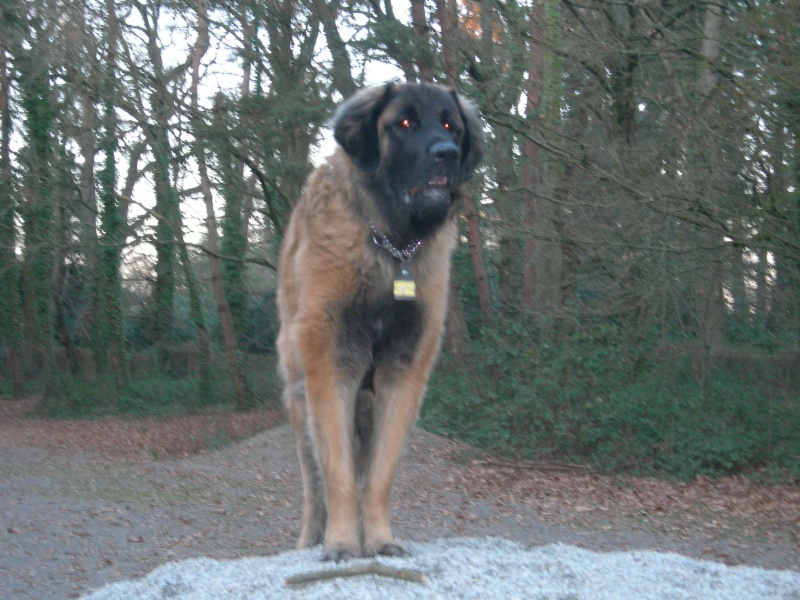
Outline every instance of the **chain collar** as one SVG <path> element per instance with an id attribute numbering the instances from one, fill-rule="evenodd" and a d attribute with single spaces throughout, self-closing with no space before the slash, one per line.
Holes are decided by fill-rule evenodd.
<path id="1" fill-rule="evenodd" d="M 374 243 L 385 250 L 396 259 L 400 261 L 403 266 L 407 266 L 408 264 L 422 246 L 422 240 L 415 239 L 401 249 L 396 248 L 387 237 L 380 234 L 372 219 L 367 219 L 368 224 L 372 234 L 372 238 Z"/>

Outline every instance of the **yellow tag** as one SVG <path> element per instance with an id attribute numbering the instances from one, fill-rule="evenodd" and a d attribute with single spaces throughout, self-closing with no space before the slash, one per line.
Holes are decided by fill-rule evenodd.
<path id="1" fill-rule="evenodd" d="M 415 281 L 409 277 L 403 277 L 401 276 L 394 279 L 394 296 L 395 300 L 415 300 Z"/>

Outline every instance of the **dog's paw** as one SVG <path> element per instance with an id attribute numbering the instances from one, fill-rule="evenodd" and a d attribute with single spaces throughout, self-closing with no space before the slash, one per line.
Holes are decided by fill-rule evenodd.
<path id="1" fill-rule="evenodd" d="M 338 563 L 361 557 L 361 553 L 358 549 L 340 546 L 333 546 L 335 547 L 323 549 L 322 561 L 330 561 Z"/>
<path id="2" fill-rule="evenodd" d="M 392 543 L 388 543 L 382 546 L 378 551 L 379 555 L 394 557 L 403 557 L 410 556 L 410 552 L 406 548 L 399 544 L 394 542 Z"/>
<path id="3" fill-rule="evenodd" d="M 364 551 L 364 557 L 373 557 L 377 555 L 392 557 L 401 557 L 410 556 L 410 552 L 404 547 L 396 542 L 389 542 L 373 547 L 365 546 Z"/>

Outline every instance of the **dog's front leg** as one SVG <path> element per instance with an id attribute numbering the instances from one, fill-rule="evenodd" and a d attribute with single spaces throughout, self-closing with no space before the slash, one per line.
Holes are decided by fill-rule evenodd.
<path id="1" fill-rule="evenodd" d="M 402 556 L 409 553 L 394 540 L 391 522 L 390 498 L 397 467 L 407 436 L 417 417 L 428 377 L 438 349 L 438 337 L 435 330 L 429 330 L 432 335 L 420 345 L 420 350 L 411 365 L 402 365 L 392 361 L 378 368 L 375 376 L 376 398 L 374 410 L 374 423 L 361 506 L 363 529 L 363 556 L 385 555 Z"/>
<path id="2" fill-rule="evenodd" d="M 300 348 L 304 356 L 306 382 L 307 422 L 315 456 L 323 482 L 327 519 L 324 536 L 323 559 L 338 561 L 361 556 L 360 533 L 352 443 L 354 422 L 355 384 L 351 381 L 342 381 L 340 370 L 336 368 L 332 335 L 308 336 Z"/>

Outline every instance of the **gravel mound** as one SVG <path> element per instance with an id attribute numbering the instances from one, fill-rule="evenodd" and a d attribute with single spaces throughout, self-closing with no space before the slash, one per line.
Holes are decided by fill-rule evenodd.
<path id="1" fill-rule="evenodd" d="M 254 600 L 284 598 L 322 599 L 336 598 L 365 599 L 398 598 L 402 599 L 461 598 L 592 600 L 633 598 L 658 600 L 679 599 L 719 599 L 742 600 L 783 599 L 800 600 L 800 572 L 772 571 L 750 567 L 732 567 L 668 553 L 644 552 L 598 553 L 560 544 L 527 549 L 518 544 L 496 538 L 482 539 L 461 538 L 440 540 L 430 544 L 407 544 L 413 556 L 403 559 L 382 557 L 339 564 L 321 563 L 319 548 L 287 552 L 271 557 L 224 561 L 197 559 L 163 565 L 141 580 L 115 583 L 87 596 L 82 600 L 157 600 L 168 599 L 194 600 L 219 599 Z M 340 576 L 302 585 L 287 583 L 287 578 L 345 568 L 356 571 L 360 569 L 375 572 L 367 575 Z M 400 579 L 410 574 L 422 578 L 422 583 Z M 390 567 L 388 573 L 374 574 L 381 570 L 375 563 Z"/>

